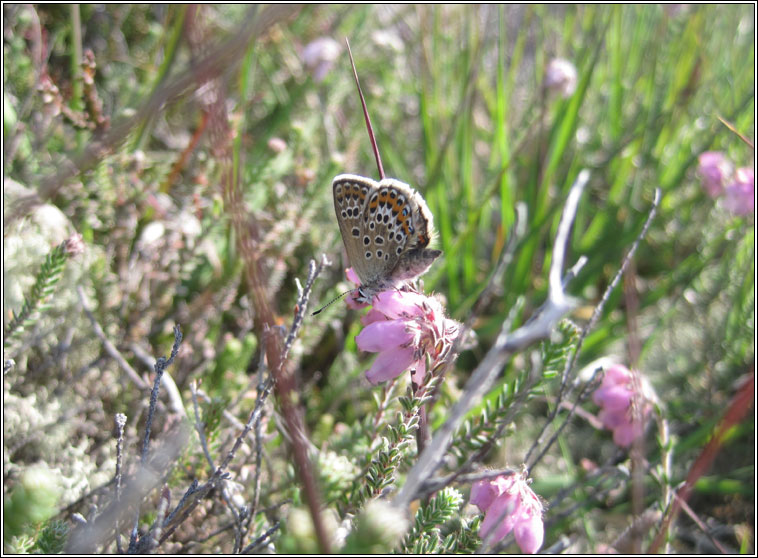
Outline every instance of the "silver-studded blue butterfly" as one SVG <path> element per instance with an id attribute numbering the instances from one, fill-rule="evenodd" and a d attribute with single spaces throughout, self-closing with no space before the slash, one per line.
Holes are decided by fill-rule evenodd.
<path id="1" fill-rule="evenodd" d="M 333 183 L 333 194 L 335 210 L 341 234 L 350 264 L 361 281 L 358 300 L 369 303 L 375 294 L 383 290 L 400 286 L 406 281 L 422 275 L 441 254 L 440 250 L 427 249 L 433 233 L 433 217 L 423 197 L 408 185 L 395 179 L 385 178 L 378 182 L 358 175 L 344 174 L 335 177 Z"/>

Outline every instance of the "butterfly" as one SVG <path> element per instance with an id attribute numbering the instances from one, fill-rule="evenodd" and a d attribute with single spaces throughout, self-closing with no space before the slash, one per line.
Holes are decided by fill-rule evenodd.
<path id="1" fill-rule="evenodd" d="M 378 182 L 366 177 L 342 173 L 333 179 L 333 198 L 337 219 L 349 262 L 361 281 L 357 298 L 359 302 L 370 302 L 374 295 L 384 290 L 400 287 L 406 281 L 416 278 L 426 272 L 435 260 L 443 253 L 439 250 L 428 249 L 433 231 L 433 217 L 423 197 L 407 184 L 395 179 L 385 178 Z"/>

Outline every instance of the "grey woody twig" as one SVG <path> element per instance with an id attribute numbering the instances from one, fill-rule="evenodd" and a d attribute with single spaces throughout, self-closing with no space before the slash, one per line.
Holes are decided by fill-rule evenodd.
<path id="1" fill-rule="evenodd" d="M 124 433 L 127 420 L 127 415 L 118 412 L 115 417 L 115 422 L 117 429 L 117 444 L 116 448 L 117 454 L 116 459 L 115 482 L 115 500 L 117 505 L 120 503 L 122 487 L 122 477 L 123 451 Z M 116 519 L 114 528 L 115 532 L 117 549 L 120 554 L 124 554 L 121 542 L 121 538 L 119 530 L 118 519 Z"/>
<path id="2" fill-rule="evenodd" d="M 158 399 L 158 395 L 163 374 L 165 370 L 176 358 L 182 338 L 181 332 L 178 326 L 174 326 L 174 342 L 171 353 L 169 358 L 159 357 L 156 361 L 154 367 L 156 375 L 152 391 L 151 390 L 150 400 L 143 441 L 140 463 L 140 471 L 144 470 L 147 462 L 152 424 Z M 137 548 L 138 542 L 137 538 L 140 513 L 140 506 L 138 501 L 136 508 L 135 518 L 130 538 L 129 551 L 132 552 Z"/>

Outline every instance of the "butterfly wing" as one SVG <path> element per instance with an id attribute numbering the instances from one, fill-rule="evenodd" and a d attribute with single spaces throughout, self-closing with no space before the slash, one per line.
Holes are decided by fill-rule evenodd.
<path id="1" fill-rule="evenodd" d="M 375 258 L 376 249 L 372 247 L 376 232 L 376 223 L 371 224 L 368 219 L 367 206 L 369 199 L 380 190 L 378 184 L 369 178 L 348 174 L 336 176 L 333 182 L 333 198 L 337 219 L 349 262 L 360 279 L 362 284 L 373 283 L 386 272 L 387 266 Z"/>
<path id="2" fill-rule="evenodd" d="M 336 215 L 350 264 L 361 280 L 363 286 L 379 289 L 397 285 L 401 281 L 414 278 L 425 272 L 441 252 L 427 249 L 433 231 L 432 216 L 422 197 L 408 185 L 395 179 L 384 179 L 378 183 L 368 178 L 343 173 L 333 180 L 333 195 Z"/>

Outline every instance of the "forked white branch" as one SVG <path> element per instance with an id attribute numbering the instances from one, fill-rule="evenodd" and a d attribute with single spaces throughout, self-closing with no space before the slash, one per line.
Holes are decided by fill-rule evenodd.
<path id="1" fill-rule="evenodd" d="M 483 396 L 488 392 L 510 356 L 539 340 L 548 338 L 558 321 L 575 306 L 575 301 L 564 293 L 565 282 L 562 273 L 570 229 L 575 217 L 579 199 L 589 177 L 589 171 L 583 169 L 572 186 L 563 211 L 553 248 L 553 254 L 549 276 L 549 291 L 547 300 L 523 326 L 512 332 L 507 331 L 509 324 L 505 323 L 495 343 L 474 371 L 466 384 L 463 393 L 451 410 L 448 419 L 436 433 L 416 464 L 409 473 L 406 482 L 393 501 L 393 505 L 401 510 L 406 510 L 412 500 L 416 498 L 425 480 L 430 478 L 440 464 L 452 441 L 454 435 L 468 411 L 480 402 Z M 585 260 L 583 257 L 570 271 L 566 277 L 574 277 Z"/>

